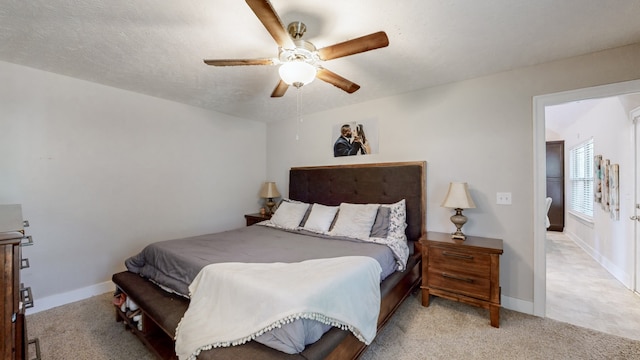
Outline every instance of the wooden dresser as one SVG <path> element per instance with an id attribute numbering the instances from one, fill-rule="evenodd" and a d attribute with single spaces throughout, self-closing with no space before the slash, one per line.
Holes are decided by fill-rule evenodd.
<path id="1" fill-rule="evenodd" d="M 21 242 L 24 235 L 20 232 L 0 232 L 0 252 L 2 269 L 0 276 L 0 295 L 2 298 L 2 310 L 0 314 L 0 341 L 2 342 L 0 348 L 0 358 L 5 359 L 26 359 L 26 336 L 24 310 L 21 300 L 20 284 Z"/>
<path id="2" fill-rule="evenodd" d="M 428 306 L 430 294 L 456 301 L 484 308 L 490 310 L 490 322 L 492 326 L 499 327 L 500 292 L 499 275 L 499 262 L 500 256 L 503 252 L 503 240 L 471 236 L 467 236 L 466 240 L 454 240 L 449 233 L 428 232 L 422 241 L 422 306 Z"/>
<path id="3" fill-rule="evenodd" d="M 24 235 L 24 227 L 29 227 L 29 222 L 22 219 L 21 205 L 0 205 L 0 295 L 2 302 L 0 309 L 0 359 L 5 360 L 36 360 L 40 359 L 40 351 L 38 338 L 28 341 L 25 310 L 34 306 L 30 287 L 25 287 L 21 282 L 20 270 L 29 267 L 29 262 L 27 258 L 23 258 L 22 247 L 33 245 L 32 237 Z M 36 357 L 31 359 L 28 355 L 30 346 L 34 346 Z"/>

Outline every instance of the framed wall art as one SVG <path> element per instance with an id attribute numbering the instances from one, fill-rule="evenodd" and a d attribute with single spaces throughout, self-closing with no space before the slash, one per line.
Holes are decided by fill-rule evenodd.
<path id="1" fill-rule="evenodd" d="M 332 127 L 332 140 L 331 144 L 334 157 L 368 155 L 374 154 L 378 153 L 378 123 L 377 119 L 369 119 L 358 121 L 348 121 L 336 124 Z"/>
<path id="2" fill-rule="evenodd" d="M 611 219 L 615 220 L 619 220 L 619 164 L 611 164 L 609 171 L 609 182 L 608 180 L 609 188 L 609 208 Z"/>
<path id="3" fill-rule="evenodd" d="M 603 175 L 602 166 L 602 155 L 595 155 L 594 158 L 594 188 L 593 186 L 594 192 L 594 202 L 598 203 L 602 203 L 602 179 Z"/>
<path id="4" fill-rule="evenodd" d="M 609 211 L 609 198 L 610 194 L 609 189 L 609 180 L 610 160 L 604 158 L 601 163 L 602 177 L 602 197 L 601 206 L 604 211 Z"/>

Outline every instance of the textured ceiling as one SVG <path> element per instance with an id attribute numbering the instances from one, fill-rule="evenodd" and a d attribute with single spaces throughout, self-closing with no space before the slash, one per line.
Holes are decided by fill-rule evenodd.
<path id="1" fill-rule="evenodd" d="M 273 66 L 214 67 L 204 65 L 202 59 L 277 57 L 277 45 L 243 0 L 193 0 L 187 1 L 127 0 L 0 0 L 0 60 L 14 63 L 243 117 L 267 122 L 296 117 L 296 90 L 291 87 L 283 98 L 269 98 L 278 80 L 277 68 Z M 640 42 L 640 0 L 492 0 L 488 1 L 468 0 L 322 0 L 271 0 L 272 5 L 284 23 L 300 20 L 308 26 L 305 38 L 320 48 L 381 30 L 387 33 L 390 43 L 389 47 L 326 62 L 322 66 L 360 85 L 361 89 L 353 94 L 348 94 L 324 82 L 316 80 L 300 90 L 300 110 L 303 114 L 394 95 L 418 89 L 596 51 Z"/>

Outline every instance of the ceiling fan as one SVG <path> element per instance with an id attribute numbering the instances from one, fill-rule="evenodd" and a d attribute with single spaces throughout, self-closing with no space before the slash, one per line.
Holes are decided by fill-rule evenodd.
<path id="1" fill-rule="evenodd" d="M 270 97 L 282 97 L 290 85 L 299 88 L 311 82 L 316 78 L 331 84 L 349 93 L 357 91 L 360 86 L 323 67 L 321 62 L 368 51 L 388 46 L 389 42 L 386 33 L 381 31 L 319 49 L 309 42 L 301 39 L 306 30 L 306 25 L 299 21 L 290 23 L 286 29 L 271 4 L 268 0 L 246 0 L 246 2 L 262 23 L 278 45 L 278 58 L 246 59 L 229 59 L 203 60 L 207 65 L 220 66 L 263 65 L 280 65 L 279 71 L 281 79 L 273 91 Z"/>

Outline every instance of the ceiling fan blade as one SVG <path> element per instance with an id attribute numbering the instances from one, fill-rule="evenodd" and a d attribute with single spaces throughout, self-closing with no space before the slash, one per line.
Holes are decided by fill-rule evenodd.
<path id="1" fill-rule="evenodd" d="M 329 60 L 364 52 L 371 50 L 388 46 L 389 42 L 388 38 L 385 32 L 382 31 L 367 35 L 340 43 L 323 48 L 318 50 L 318 53 L 321 60 Z"/>
<path id="2" fill-rule="evenodd" d="M 280 80 L 276 87 L 274 89 L 271 95 L 271 97 L 283 97 L 286 92 L 289 86 L 289 85 L 282 80 Z"/>
<path id="3" fill-rule="evenodd" d="M 360 86 L 324 68 L 319 68 L 317 72 L 316 77 L 321 80 L 331 84 L 347 92 L 348 93 L 352 93 L 358 90 Z"/>
<path id="4" fill-rule="evenodd" d="M 274 39 L 280 48 L 293 49 L 295 46 L 292 40 L 277 14 L 268 0 L 246 0 L 246 2 Z"/>
<path id="5" fill-rule="evenodd" d="M 252 65 L 273 65 L 274 63 L 272 59 L 217 59 L 215 60 L 204 60 L 204 64 L 215 66 L 231 66 Z"/>

